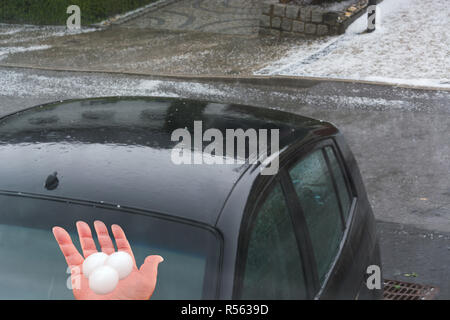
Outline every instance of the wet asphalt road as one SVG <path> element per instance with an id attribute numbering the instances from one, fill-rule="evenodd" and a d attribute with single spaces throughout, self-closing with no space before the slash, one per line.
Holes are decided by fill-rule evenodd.
<path id="1" fill-rule="evenodd" d="M 429 91 L 351 83 L 305 81 L 297 87 L 285 86 L 260 86 L 249 83 L 245 84 L 212 82 L 167 81 L 143 76 L 131 76 L 90 73 L 43 71 L 24 69 L 0 68 L 0 116 L 38 104 L 58 100 L 96 96 L 141 95 L 176 96 L 255 105 L 293 112 L 333 122 L 342 130 L 358 161 L 378 223 L 385 274 L 387 278 L 440 286 L 441 298 L 450 298 L 450 286 L 446 280 L 450 278 L 450 148 L 450 91 Z M 417 273 L 417 278 L 404 277 L 405 273 Z"/>

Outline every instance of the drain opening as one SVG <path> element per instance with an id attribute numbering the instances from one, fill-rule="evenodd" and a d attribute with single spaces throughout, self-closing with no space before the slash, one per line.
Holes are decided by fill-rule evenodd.
<path id="1" fill-rule="evenodd" d="M 383 299 L 386 300 L 432 300 L 436 297 L 439 292 L 439 288 L 427 285 L 422 285 L 413 283 L 409 283 L 395 280 L 384 279 L 384 288 Z"/>

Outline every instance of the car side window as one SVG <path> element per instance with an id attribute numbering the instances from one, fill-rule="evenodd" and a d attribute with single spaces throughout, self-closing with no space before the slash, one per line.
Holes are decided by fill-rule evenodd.
<path id="1" fill-rule="evenodd" d="M 311 153 L 293 167 L 289 172 L 304 215 L 310 236 L 316 262 L 319 279 L 321 284 L 324 282 L 327 273 L 333 261 L 337 254 L 343 234 L 343 228 L 340 209 L 338 199 L 333 185 L 333 181 L 325 159 L 323 150 L 319 149 Z"/>
<path id="2" fill-rule="evenodd" d="M 338 161 L 336 155 L 331 146 L 325 147 L 325 151 L 328 157 L 331 170 L 336 183 L 337 191 L 342 207 L 343 214 L 346 221 L 350 212 L 351 203 L 352 197 L 347 186 L 345 179 L 344 173 L 341 168 Z"/>
<path id="3" fill-rule="evenodd" d="M 241 299 L 306 299 L 307 297 L 301 258 L 295 235 L 294 229 L 283 192 L 278 182 L 275 187 L 264 202 L 258 212 L 251 230 L 246 261 L 241 295 Z"/>

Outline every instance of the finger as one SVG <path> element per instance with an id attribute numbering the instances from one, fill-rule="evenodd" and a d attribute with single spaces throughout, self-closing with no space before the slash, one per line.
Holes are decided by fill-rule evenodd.
<path id="1" fill-rule="evenodd" d="M 141 266 L 140 271 L 143 275 L 149 286 L 151 288 L 149 293 L 148 300 L 153 294 L 154 290 L 156 286 L 157 279 L 158 269 L 159 264 L 164 260 L 161 256 L 155 255 L 151 255 L 153 256 L 148 256 L 145 260 L 143 265 Z"/>
<path id="2" fill-rule="evenodd" d="M 118 251 L 124 251 L 128 253 L 132 258 L 134 263 L 135 268 L 136 264 L 133 252 L 122 228 L 118 225 L 115 224 L 111 226 L 111 229 L 113 233 Z"/>
<path id="3" fill-rule="evenodd" d="M 78 221 L 76 224 L 77 229 L 84 257 L 86 258 L 90 255 L 97 252 L 97 249 L 94 240 L 93 240 L 90 228 L 88 224 L 82 221 Z"/>
<path id="4" fill-rule="evenodd" d="M 96 231 L 98 240 L 102 251 L 103 252 L 109 255 L 115 252 L 115 249 L 112 241 L 109 235 L 106 225 L 101 221 L 95 221 L 94 223 L 94 227 Z"/>
<path id="5" fill-rule="evenodd" d="M 67 231 L 60 227 L 54 227 L 52 230 L 55 238 L 65 258 L 67 263 L 70 268 L 81 265 L 85 261 L 74 245 Z"/>

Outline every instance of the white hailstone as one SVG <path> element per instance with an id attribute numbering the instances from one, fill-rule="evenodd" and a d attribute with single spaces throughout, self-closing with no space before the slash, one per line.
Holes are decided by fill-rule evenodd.
<path id="1" fill-rule="evenodd" d="M 123 279 L 127 277 L 131 272 L 133 268 L 133 261 L 131 256 L 127 253 L 123 251 L 119 251 L 112 254 L 106 259 L 105 264 L 113 268 L 117 271 L 119 275 L 119 279 Z"/>
<path id="2" fill-rule="evenodd" d="M 102 252 L 98 252 L 89 256 L 85 259 L 83 263 L 82 268 L 83 273 L 86 278 L 89 278 L 90 276 L 94 271 L 96 269 L 104 265 L 105 262 L 108 257 L 108 255 Z"/>
<path id="3" fill-rule="evenodd" d="M 89 277 L 89 286 L 91 290 L 95 293 L 100 295 L 104 295 L 109 293 L 113 291 L 116 287 L 119 281 L 119 275 L 117 271 L 113 268 L 107 265 L 103 265 L 95 270 Z"/>

